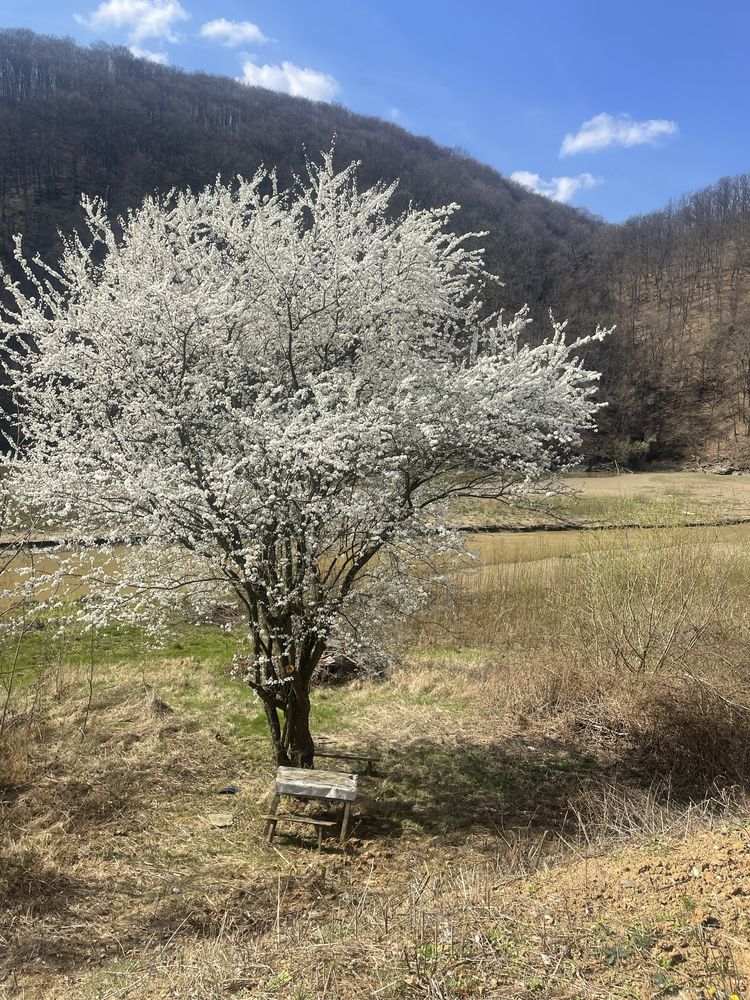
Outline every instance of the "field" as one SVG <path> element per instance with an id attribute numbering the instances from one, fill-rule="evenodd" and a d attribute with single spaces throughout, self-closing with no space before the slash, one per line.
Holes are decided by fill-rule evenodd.
<path id="1" fill-rule="evenodd" d="M 598 474 L 568 476 L 563 481 L 571 495 L 555 502 L 552 514 L 543 507 L 519 513 L 502 504 L 490 502 L 461 509 L 458 520 L 468 526 L 549 526 L 560 528 L 567 524 L 600 526 L 686 523 L 690 524 L 721 521 L 739 521 L 750 519 L 750 476 L 695 473 L 648 472 L 638 473 L 627 472 L 617 476 Z"/>
<path id="2" fill-rule="evenodd" d="M 162 649 L 133 632 L 110 631 L 91 639 L 41 627 L 3 651 L 0 729 L 0 996 L 70 1000 L 196 998 L 445 1000 L 479 998 L 745 997 L 750 973 L 750 815 L 746 790 L 750 779 L 750 525 L 683 526 L 750 517 L 750 477 L 652 474 L 581 478 L 582 499 L 566 501 L 566 518 L 608 530 L 477 533 L 469 540 L 475 559 L 447 567 L 423 612 L 395 636 L 396 664 L 387 676 L 314 690 L 314 732 L 341 746 L 374 746 L 384 755 L 374 778 L 362 777 L 351 837 L 343 849 L 331 838 L 318 853 L 312 835 L 280 832 L 270 849 L 262 840 L 262 821 L 273 779 L 264 720 L 248 689 L 228 672 L 235 641 L 219 626 L 184 624 Z M 232 825 L 217 829 L 208 815 L 231 812 Z M 498 511 L 463 512 L 489 524 Z M 229 782 L 240 787 L 235 796 L 217 794 Z"/>

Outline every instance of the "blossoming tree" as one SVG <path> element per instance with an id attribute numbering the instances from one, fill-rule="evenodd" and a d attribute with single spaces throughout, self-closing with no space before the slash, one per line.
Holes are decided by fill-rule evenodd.
<path id="1" fill-rule="evenodd" d="M 64 525 L 68 544 L 59 571 L 84 577 L 90 621 L 118 619 L 153 623 L 187 601 L 202 608 L 229 596 L 242 610 L 247 633 L 246 680 L 263 703 L 277 761 L 311 765 L 314 747 L 309 724 L 311 678 L 325 649 L 379 629 L 385 609 L 403 607 L 420 558 L 455 541 L 449 527 L 449 504 L 458 497 L 520 498 L 569 462 L 598 405 L 592 400 L 597 377 L 578 360 L 586 338 L 567 343 L 561 323 L 539 347 L 524 346 L 525 310 L 506 323 L 483 308 L 482 288 L 489 280 L 476 239 L 452 235 L 446 225 L 457 206 L 389 215 L 393 185 L 358 190 L 355 164 L 337 173 L 330 154 L 285 192 L 271 173 L 150 200 L 113 224 L 102 201 L 84 200 L 87 232 L 66 238 L 60 263 L 27 262 L 16 246 L 25 281 L 4 280 L 12 304 L 3 315 L 4 344 L 20 418 L 9 466 L 14 497 L 52 526 Z"/>

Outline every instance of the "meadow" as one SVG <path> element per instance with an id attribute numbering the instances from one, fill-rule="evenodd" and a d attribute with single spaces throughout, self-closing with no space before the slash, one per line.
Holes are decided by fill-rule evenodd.
<path id="1" fill-rule="evenodd" d="M 599 530 L 477 532 L 468 539 L 473 558 L 446 567 L 422 612 L 393 636 L 394 667 L 384 675 L 313 690 L 313 732 L 339 746 L 374 746 L 383 755 L 375 777 L 363 777 L 350 837 L 343 849 L 331 838 L 319 852 L 311 835 L 281 833 L 269 848 L 261 826 L 274 774 L 260 705 L 229 669 L 238 641 L 222 624 L 183 623 L 161 648 L 131 629 L 83 636 L 42 621 L 2 649 L 0 714 L 0 996 L 89 1000 L 129 997 L 439 1000 L 474 998 L 745 997 L 750 967 L 750 816 L 746 791 L 750 777 L 750 525 L 722 523 L 750 516 L 750 478 L 666 473 L 577 479 L 582 497 L 564 502 L 564 518 Z M 533 514 L 477 509 L 456 513 L 469 526 L 529 524 Z M 232 826 L 216 829 L 207 817 L 218 811 L 232 812 Z M 216 794 L 230 782 L 241 790 L 232 797 Z"/>

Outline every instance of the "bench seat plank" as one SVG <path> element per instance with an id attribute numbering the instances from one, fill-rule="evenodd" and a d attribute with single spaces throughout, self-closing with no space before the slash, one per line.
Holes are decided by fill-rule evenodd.
<path id="1" fill-rule="evenodd" d="M 357 798 L 357 775 L 334 771 L 316 770 L 305 768 L 295 768 L 279 766 L 276 778 L 276 794 L 352 802 Z"/>

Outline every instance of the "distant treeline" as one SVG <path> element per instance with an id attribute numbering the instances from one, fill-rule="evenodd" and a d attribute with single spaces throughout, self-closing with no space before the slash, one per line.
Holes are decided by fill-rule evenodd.
<path id="1" fill-rule="evenodd" d="M 189 73 L 137 59 L 125 48 L 99 45 L 84 49 L 70 41 L 17 30 L 0 32 L 0 261 L 11 268 L 12 235 L 22 232 L 27 251 L 53 257 L 59 248 L 57 232 L 79 226 L 81 193 L 104 195 L 116 214 L 138 203 L 145 194 L 186 186 L 200 188 L 218 176 L 251 175 L 261 163 L 276 166 L 283 184 L 304 167 L 305 152 L 314 156 L 335 138 L 337 161 L 362 160 L 362 183 L 399 178 L 395 206 L 461 204 L 454 226 L 462 230 L 486 231 L 487 265 L 505 281 L 490 305 L 511 312 L 527 301 L 536 320 L 536 336 L 544 332 L 547 309 L 568 317 L 577 333 L 617 322 L 619 332 L 591 354 L 590 361 L 603 371 L 603 393 L 609 402 L 599 435 L 587 444 L 592 457 L 638 460 L 643 457 L 684 459 L 696 453 L 734 448 L 747 438 L 750 415 L 750 331 L 746 333 L 749 178 L 726 180 L 661 212 L 615 226 L 531 193 L 458 150 L 447 149 L 382 120 L 354 114 L 344 108 L 249 87 L 226 77 Z"/>

